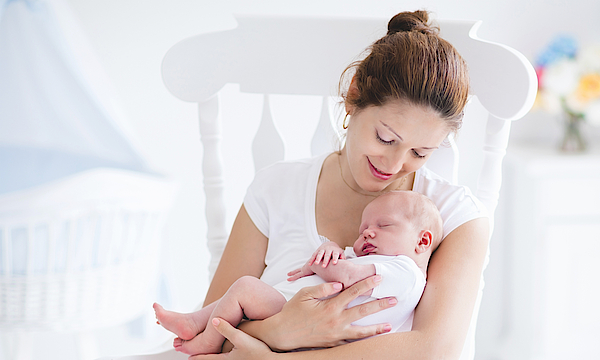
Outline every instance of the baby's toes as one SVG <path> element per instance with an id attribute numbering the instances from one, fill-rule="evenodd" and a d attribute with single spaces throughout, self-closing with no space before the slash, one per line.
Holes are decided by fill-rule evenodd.
<path id="1" fill-rule="evenodd" d="M 182 339 L 178 337 L 174 339 L 173 344 L 174 348 L 178 351 L 181 351 L 181 347 L 183 346 L 184 340 L 182 340 Z"/>

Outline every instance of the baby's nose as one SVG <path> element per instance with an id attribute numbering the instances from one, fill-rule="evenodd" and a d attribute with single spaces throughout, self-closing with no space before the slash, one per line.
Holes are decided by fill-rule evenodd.
<path id="1" fill-rule="evenodd" d="M 375 231 L 369 228 L 368 228 L 364 230 L 363 235 L 366 238 L 374 238 L 375 236 Z"/>

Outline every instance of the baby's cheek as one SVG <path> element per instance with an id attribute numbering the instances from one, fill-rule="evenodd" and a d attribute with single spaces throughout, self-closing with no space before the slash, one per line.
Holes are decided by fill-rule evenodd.
<path id="1" fill-rule="evenodd" d="M 357 256 L 361 256 L 362 254 L 362 247 L 363 243 L 361 242 L 357 242 L 353 247 L 354 252 L 356 255 Z"/>

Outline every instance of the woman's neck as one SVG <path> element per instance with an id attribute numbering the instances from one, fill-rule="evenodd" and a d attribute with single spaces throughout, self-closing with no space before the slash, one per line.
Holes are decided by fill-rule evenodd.
<path id="1" fill-rule="evenodd" d="M 351 190 L 342 182 L 339 174 L 338 155 L 334 153 L 324 160 L 317 186 L 316 201 L 315 206 L 317 229 L 318 233 L 337 243 L 342 247 L 351 246 L 358 236 L 358 231 L 360 224 L 362 213 L 367 204 L 372 201 L 375 197 L 361 195 Z"/>

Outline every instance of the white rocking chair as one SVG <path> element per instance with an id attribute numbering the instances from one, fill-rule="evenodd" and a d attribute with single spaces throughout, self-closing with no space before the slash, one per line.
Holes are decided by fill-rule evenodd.
<path id="1" fill-rule="evenodd" d="M 239 83 L 241 92 L 264 94 L 263 118 L 254 138 L 252 149 L 255 170 L 259 169 L 275 161 L 285 159 L 284 142 L 276 129 L 285 127 L 281 122 L 273 121 L 268 100 L 270 94 L 313 95 L 322 96 L 322 112 L 314 137 L 304 140 L 311 145 L 312 156 L 333 150 L 336 131 L 330 114 L 329 99 L 335 95 L 340 73 L 370 44 L 385 33 L 388 19 L 358 19 L 237 16 L 238 27 L 232 30 L 200 35 L 180 41 L 167 52 L 162 65 L 163 79 L 168 89 L 177 97 L 185 101 L 198 103 L 201 138 L 204 147 L 203 162 L 204 186 L 206 196 L 207 242 L 211 255 L 209 274 L 213 275 L 227 240 L 228 232 L 225 213 L 227 208 L 237 209 L 241 203 L 227 204 L 224 195 L 225 178 L 221 149 L 221 123 L 220 90 L 228 83 Z M 496 206 L 501 183 L 501 165 L 508 142 L 511 122 L 524 116 L 532 106 L 537 88 L 537 81 L 533 68 L 523 55 L 508 47 L 478 39 L 476 33 L 481 23 L 474 21 L 438 21 L 442 36 L 453 44 L 468 62 L 474 96 L 466 112 L 464 124 L 457 141 L 449 139 L 451 146 L 438 150 L 428 163 L 428 167 L 449 180 L 470 186 L 492 214 Z M 474 355 L 474 332 L 481 295 L 481 291 L 469 334 L 461 359 L 472 359 Z M 150 355 L 127 357 L 126 359 L 163 360 L 185 358 L 172 349 Z M 461 163 L 457 162 L 460 149 Z M 239 149 L 240 155 L 247 149 Z M 247 184 L 238 184 L 244 189 Z M 236 129 L 226 129 L 231 133 Z"/>

